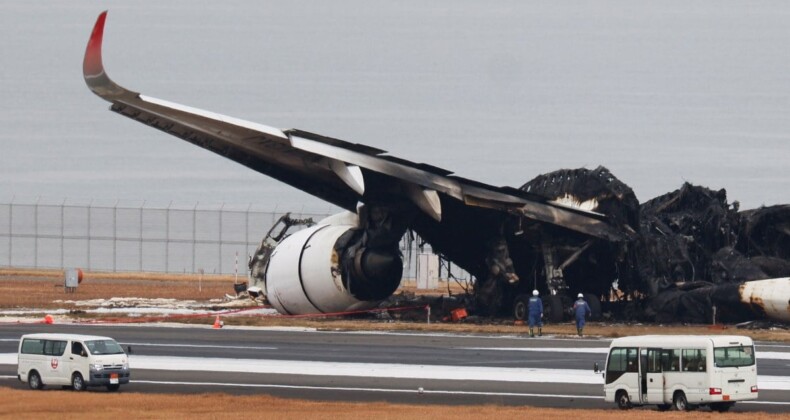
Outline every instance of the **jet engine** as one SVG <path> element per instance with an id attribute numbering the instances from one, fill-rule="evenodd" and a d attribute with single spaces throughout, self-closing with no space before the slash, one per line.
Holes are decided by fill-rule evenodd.
<path id="1" fill-rule="evenodd" d="M 403 263 L 397 244 L 385 246 L 369 247 L 366 231 L 347 219 L 331 217 L 316 225 L 299 231 L 281 240 L 272 251 L 264 272 L 265 292 L 268 300 L 279 313 L 288 314 L 331 313 L 368 309 L 372 308 L 395 291 L 402 277 Z"/>

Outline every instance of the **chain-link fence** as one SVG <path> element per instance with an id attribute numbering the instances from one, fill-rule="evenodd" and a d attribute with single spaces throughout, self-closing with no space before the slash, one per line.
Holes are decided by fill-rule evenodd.
<path id="1" fill-rule="evenodd" d="M 244 208 L 222 204 L 210 207 L 169 205 L 158 206 L 142 204 L 138 206 L 85 204 L 73 205 L 64 200 L 60 204 L 19 202 L 0 204 L 0 267 L 59 269 L 69 267 L 78 267 L 92 271 L 194 273 L 201 271 L 206 273 L 225 274 L 237 273 L 246 277 L 248 273 L 247 261 L 269 229 L 286 212 L 254 210 L 251 205 Z M 404 260 L 404 277 L 414 277 L 417 267 L 417 254 L 431 249 L 417 249 L 420 239 L 410 240 L 408 234 L 401 243 Z M 330 213 L 292 213 L 291 218 L 312 218 L 317 222 Z M 468 280 L 469 274 L 453 269 L 453 275 Z"/>
<path id="2" fill-rule="evenodd" d="M 254 252 L 263 236 L 283 213 L 228 209 L 223 205 L 212 208 L 167 206 L 157 207 L 142 205 L 137 207 L 125 206 L 15 203 L 0 204 L 0 265 L 28 268 L 49 268 L 80 267 L 89 270 L 106 271 L 186 272 L 195 273 L 201 270 L 207 273 L 234 273 L 238 269 L 239 275 L 247 275 L 247 257 Z M 298 218 L 312 217 L 316 222 L 329 214 L 292 214 Z"/>

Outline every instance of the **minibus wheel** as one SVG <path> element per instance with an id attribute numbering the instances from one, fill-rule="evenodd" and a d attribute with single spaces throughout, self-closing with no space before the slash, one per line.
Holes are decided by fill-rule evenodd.
<path id="1" fill-rule="evenodd" d="M 679 391 L 674 394 L 673 400 L 673 404 L 676 410 L 681 411 L 688 411 L 690 408 L 684 393 L 681 391 Z"/>
<path id="2" fill-rule="evenodd" d="M 42 384 L 40 376 L 37 371 L 31 371 L 28 375 L 28 384 L 30 389 L 37 390 L 43 388 L 43 384 Z"/>
<path id="3" fill-rule="evenodd" d="M 75 372 L 72 376 L 72 389 L 75 391 L 81 391 L 85 390 L 85 384 L 82 376 L 79 372 Z"/>
<path id="4" fill-rule="evenodd" d="M 631 408 L 631 404 L 630 399 L 627 392 L 623 390 L 621 390 L 617 392 L 616 397 L 617 404 L 620 409 L 625 410 L 629 409 Z"/>

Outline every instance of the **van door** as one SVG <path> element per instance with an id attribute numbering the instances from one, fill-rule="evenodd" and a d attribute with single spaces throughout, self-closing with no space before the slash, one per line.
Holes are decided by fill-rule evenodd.
<path id="1" fill-rule="evenodd" d="M 661 350 L 659 349 L 651 348 L 647 350 L 647 357 L 646 382 L 645 380 L 646 390 L 643 391 L 645 396 L 645 403 L 650 404 L 664 404 L 664 384 L 663 371 L 661 361 Z"/>
<path id="2" fill-rule="evenodd" d="M 64 355 L 67 345 L 67 340 L 45 340 L 43 349 L 44 359 L 44 365 L 41 373 L 42 377 L 42 381 L 46 384 L 59 385 L 65 385 L 70 382 L 69 373 L 69 367 L 66 362 Z"/>
<path id="3" fill-rule="evenodd" d="M 89 359 L 83 344 L 78 341 L 72 341 L 67 352 L 68 354 L 68 362 L 69 382 L 71 379 L 71 374 L 76 371 L 85 372 L 89 371 L 88 361 Z M 91 378 L 85 378 L 83 373 L 83 378 L 87 381 Z"/>

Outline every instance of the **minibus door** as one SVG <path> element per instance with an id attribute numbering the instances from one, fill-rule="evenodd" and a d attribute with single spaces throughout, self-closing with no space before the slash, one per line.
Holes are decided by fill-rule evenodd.
<path id="1" fill-rule="evenodd" d="M 661 362 L 661 349 L 647 349 L 647 360 L 646 379 L 643 383 L 646 385 L 646 389 L 643 389 L 644 402 L 650 404 L 664 404 L 664 383 L 663 372 Z"/>

